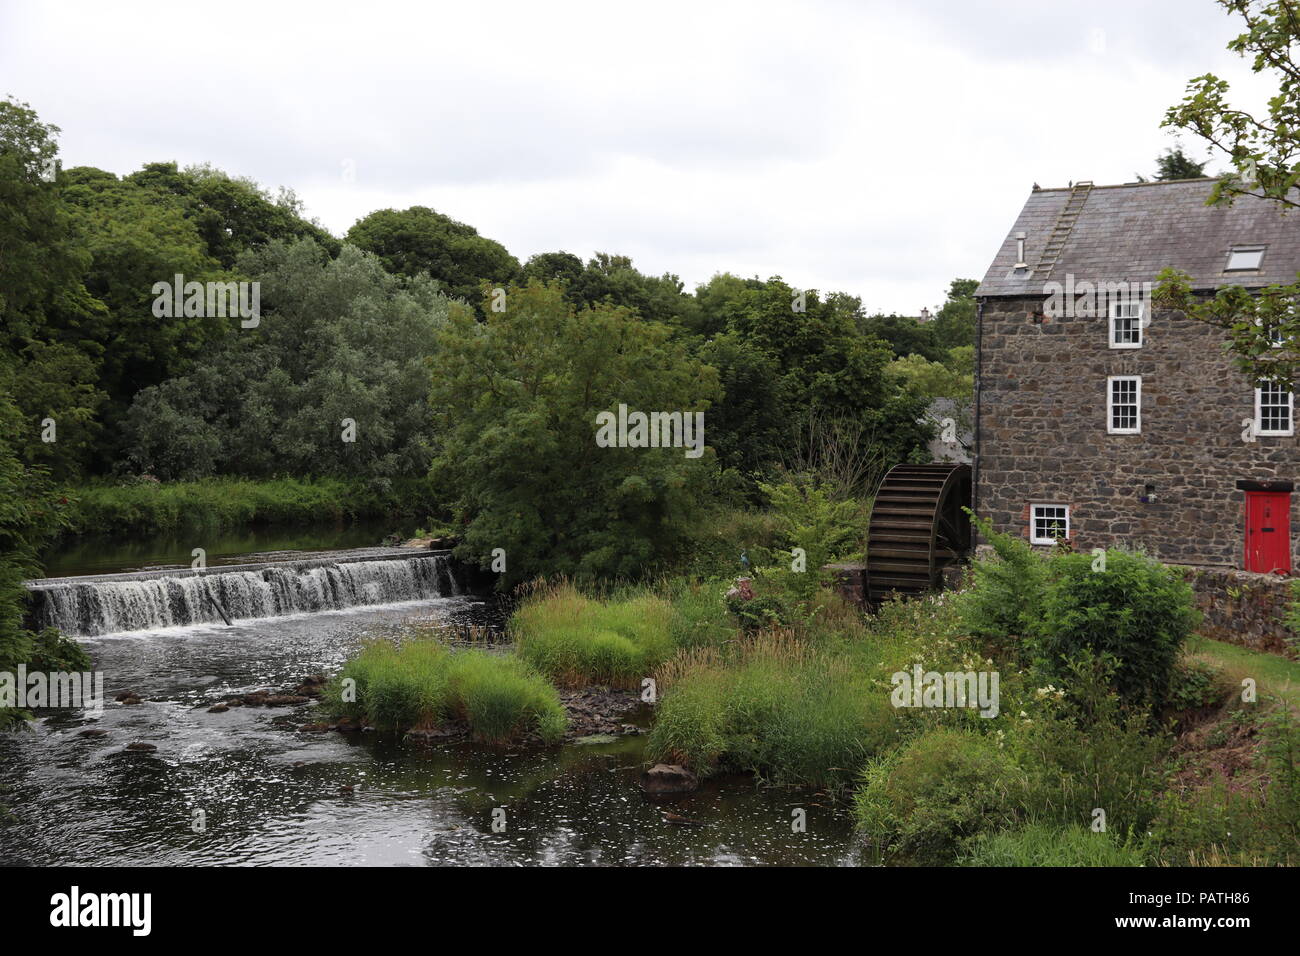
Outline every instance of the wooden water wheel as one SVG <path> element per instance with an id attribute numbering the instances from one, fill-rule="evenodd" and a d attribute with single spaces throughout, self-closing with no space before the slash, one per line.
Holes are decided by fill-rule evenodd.
<path id="1" fill-rule="evenodd" d="M 883 478 L 874 499 L 868 532 L 866 578 L 868 603 L 876 606 L 890 591 L 912 596 L 940 588 L 944 569 L 963 559 L 970 550 L 972 540 L 970 518 L 962 509 L 970 506 L 971 468 L 966 464 L 895 465 Z"/>

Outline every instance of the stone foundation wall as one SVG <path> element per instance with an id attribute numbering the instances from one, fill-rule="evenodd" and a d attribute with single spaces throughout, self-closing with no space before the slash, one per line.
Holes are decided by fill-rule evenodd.
<path id="1" fill-rule="evenodd" d="M 1293 579 L 1223 568 L 1181 567 L 1184 577 L 1193 588 L 1196 604 L 1203 617 L 1198 632 L 1207 637 L 1256 650 L 1296 658 L 1298 635 L 1281 623 L 1291 604 Z"/>

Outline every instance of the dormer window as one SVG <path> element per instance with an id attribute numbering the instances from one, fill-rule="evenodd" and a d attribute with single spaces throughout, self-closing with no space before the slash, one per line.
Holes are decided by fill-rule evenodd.
<path id="1" fill-rule="evenodd" d="M 1237 271 L 1254 271 L 1260 268 L 1265 247 L 1261 245 L 1254 246 L 1234 246 L 1230 251 L 1227 264 L 1224 271 L 1228 272 Z"/>

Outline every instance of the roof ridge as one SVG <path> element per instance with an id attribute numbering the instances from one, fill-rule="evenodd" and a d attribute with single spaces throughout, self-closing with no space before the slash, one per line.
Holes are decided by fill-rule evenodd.
<path id="1" fill-rule="evenodd" d="M 1094 184 L 1092 188 L 1097 189 L 1110 189 L 1149 186 L 1161 186 L 1200 182 L 1215 182 L 1221 177 L 1198 177 L 1196 178 L 1169 180 L 1158 180 L 1143 182 L 1118 183 L 1098 185 Z M 1039 187 L 1035 192 L 1069 192 L 1075 187 L 1067 186 L 1065 187 Z M 1087 180 L 1075 181 L 1075 186 L 1082 182 Z"/>

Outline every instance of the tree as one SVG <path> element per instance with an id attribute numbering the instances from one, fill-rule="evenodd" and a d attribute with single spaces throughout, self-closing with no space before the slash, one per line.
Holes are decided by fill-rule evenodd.
<path id="1" fill-rule="evenodd" d="M 683 539 L 713 466 L 710 455 L 689 459 L 681 447 L 602 447 L 597 444 L 597 415 L 625 405 L 630 411 L 703 412 L 719 397 L 716 371 L 688 355 L 665 325 L 636 317 L 629 309 L 604 303 L 575 308 L 560 285 L 533 280 L 507 290 L 505 311 L 489 311 L 482 323 L 467 309 L 454 304 L 448 324 L 440 333 L 434 359 L 432 404 L 437 446 L 430 477 L 451 499 L 463 537 L 457 553 L 486 567 L 504 557 L 504 585 L 538 576 L 635 577 L 666 560 Z"/>
<path id="2" fill-rule="evenodd" d="M 14 404 L 21 423 L 9 436 L 15 440 L 13 449 L 26 464 L 48 464 L 61 479 L 79 474 L 90 461 L 98 428 L 93 418 L 104 396 L 96 387 L 101 346 L 87 340 L 86 328 L 105 314 L 105 307 L 87 291 L 82 278 L 92 259 L 76 231 L 76 223 L 62 198 L 68 177 L 57 170 L 57 127 L 41 123 L 36 113 L 22 103 L 0 100 L 0 320 L 0 361 L 7 365 Z M 45 419 L 54 419 L 53 441 L 40 441 Z"/>
<path id="3" fill-rule="evenodd" d="M 709 438 L 721 469 L 734 471 L 751 490 L 757 490 L 756 479 L 765 475 L 782 459 L 782 449 L 791 439 L 790 422 L 776 359 L 767 353 L 748 347 L 742 338 L 734 332 L 716 336 L 699 349 L 698 358 L 718 371 L 723 396 L 711 407 L 708 418 Z"/>
<path id="4" fill-rule="evenodd" d="M 848 423 L 856 423 L 857 436 L 845 436 L 846 440 L 869 439 L 879 444 L 884 459 L 894 462 L 911 458 L 929 440 L 930 427 L 920 423 L 925 406 L 917 397 L 900 392 L 885 370 L 894 353 L 887 341 L 856 329 L 850 312 L 821 300 L 816 290 L 796 290 L 775 276 L 758 288 L 744 290 L 731 308 L 730 329 L 747 347 L 769 355 L 777 369 L 786 421 L 805 422 L 812 416 L 837 423 L 842 428 Z M 889 327 L 902 335 L 908 322 L 923 340 L 928 339 L 929 351 L 937 358 L 943 354 L 933 342 L 932 332 L 911 320 L 892 317 Z"/>
<path id="5" fill-rule="evenodd" d="M 945 304 L 938 310 L 932 325 L 935 338 L 941 349 L 949 350 L 959 347 L 974 345 L 977 308 L 974 297 L 980 281 L 971 279 L 953 279 L 950 285 Z"/>
<path id="6" fill-rule="evenodd" d="M 1233 171 L 1221 177 L 1211 197 L 1211 203 L 1231 202 L 1237 197 L 1251 195 L 1275 201 L 1288 206 L 1300 207 L 1293 191 L 1300 179 L 1300 66 L 1293 61 L 1292 50 L 1300 39 L 1300 13 L 1294 0 L 1217 0 L 1224 9 L 1241 17 L 1247 29 L 1228 43 L 1228 49 L 1242 56 L 1253 55 L 1252 72 L 1274 74 L 1279 86 L 1278 93 L 1268 101 L 1266 116 L 1260 117 L 1228 105 L 1229 83 L 1209 73 L 1190 80 L 1183 102 L 1168 109 L 1162 125 L 1194 132 L 1230 161 Z"/>
<path id="7" fill-rule="evenodd" d="M 578 256 L 564 251 L 539 253 L 529 258 L 522 271 L 524 281 L 537 279 L 545 283 L 559 281 L 571 287 L 581 279 L 584 269 L 584 264 Z"/>
<path id="8" fill-rule="evenodd" d="M 22 433 L 22 414 L 14 402 L 11 362 L 0 352 L 0 671 L 12 673 L 19 664 L 28 664 L 48 670 L 89 668 L 89 659 L 76 643 L 64 640 L 51 628 L 37 635 L 22 627 L 28 598 L 23 580 L 40 574 L 36 554 L 62 523 L 61 507 L 65 502 L 56 497 L 44 469 L 23 465 L 9 438 Z M 0 707 L 0 728 L 25 714 Z"/>
<path id="9" fill-rule="evenodd" d="M 236 267 L 261 283 L 263 315 L 257 328 L 238 328 L 183 374 L 141 392 L 132 405 L 127 425 L 128 459 L 133 466 L 162 478 L 199 478 L 223 472 L 263 478 L 287 471 L 299 475 L 333 475 L 377 480 L 425 474 L 431 457 L 432 433 L 427 411 L 430 385 L 427 364 L 438 330 L 446 317 L 446 301 L 427 276 L 408 281 L 387 273 L 375 257 L 347 245 L 335 260 L 312 239 L 287 244 L 278 240 L 242 255 Z"/>
<path id="10" fill-rule="evenodd" d="M 66 173 L 65 197 L 91 258 L 83 273 L 87 289 L 105 308 L 73 321 L 62 322 L 52 333 L 62 340 L 75 342 L 99 362 L 98 386 L 107 396 L 103 414 L 109 431 L 101 457 L 115 457 L 120 451 L 119 427 L 137 392 L 183 373 L 191 361 L 238 325 L 237 319 L 179 314 L 161 317 L 154 314 L 155 283 L 172 282 L 178 273 L 188 282 L 224 281 L 233 278 L 212 255 L 184 203 L 165 191 L 156 191 L 97 169 L 75 168 Z"/>
<path id="11" fill-rule="evenodd" d="M 922 323 L 913 318 L 894 315 L 882 315 L 878 314 L 864 318 L 859 326 L 863 335 L 870 336 L 882 341 L 888 345 L 895 358 L 903 357 L 913 354 L 919 355 L 930 361 L 941 361 L 945 351 L 940 343 L 933 323 Z"/>
<path id="12" fill-rule="evenodd" d="M 1181 147 L 1177 146 L 1166 150 L 1161 156 L 1157 157 L 1157 170 L 1155 178 L 1158 181 L 1168 181 L 1188 179 L 1195 179 L 1204 177 L 1205 162 L 1197 162 L 1186 156 Z"/>
<path id="13" fill-rule="evenodd" d="M 698 308 L 694 331 L 701 336 L 710 337 L 726 330 L 731 324 L 746 290 L 763 289 L 763 282 L 757 278 L 742 279 L 730 273 L 716 273 L 708 282 L 696 287 L 695 298 Z"/>
<path id="14" fill-rule="evenodd" d="M 232 176 L 207 164 L 195 165 L 179 171 L 176 163 L 153 163 L 126 177 L 126 181 L 150 191 L 169 195 L 177 200 L 203 240 L 208 254 L 224 268 L 230 269 L 241 253 L 276 239 L 288 241 L 299 238 L 310 238 L 335 256 L 341 244 L 316 221 L 305 219 L 302 204 L 291 190 L 283 189 L 274 197 L 250 178 Z"/>
<path id="15" fill-rule="evenodd" d="M 1219 0 L 1220 5 L 1241 17 L 1247 30 L 1230 41 L 1227 48 L 1243 56 L 1252 55 L 1252 71 L 1275 76 L 1279 93 L 1268 101 L 1266 116 L 1260 117 L 1228 105 L 1229 84 L 1210 73 L 1191 80 L 1182 103 L 1169 109 L 1162 125 L 1192 131 L 1230 161 L 1232 170 L 1218 179 L 1208 202 L 1213 205 L 1229 203 L 1247 195 L 1276 203 L 1285 210 L 1300 207 L 1295 188 L 1300 181 L 1300 66 L 1293 61 L 1292 50 L 1300 40 L 1300 10 L 1294 0 Z M 1225 331 L 1238 364 L 1253 380 L 1269 379 L 1288 386 L 1297 380 L 1300 363 L 1300 283 L 1272 286 L 1255 297 L 1239 288 L 1220 289 L 1210 300 L 1192 294 L 1186 273 L 1168 269 L 1160 275 L 1154 300 L 1165 307 L 1175 308 Z"/>
<path id="16" fill-rule="evenodd" d="M 410 277 L 426 273 L 442 283 L 445 292 L 470 304 L 481 312 L 484 282 L 493 287 L 504 287 L 517 279 L 521 271 L 519 262 L 499 243 L 479 235 L 476 229 L 426 207 L 416 206 L 403 210 L 386 209 L 373 212 L 353 225 L 347 234 L 347 241 L 377 256 L 388 271 Z"/>
<path id="17" fill-rule="evenodd" d="M 56 126 L 41 123 L 37 114 L 25 104 L 10 99 L 0 100 L 0 316 L 3 320 L 3 337 L 11 348 L 20 348 L 28 339 L 42 335 L 49 319 L 57 313 L 79 314 L 92 306 L 79 279 L 89 259 L 76 236 L 73 221 L 61 200 L 57 163 Z"/>

